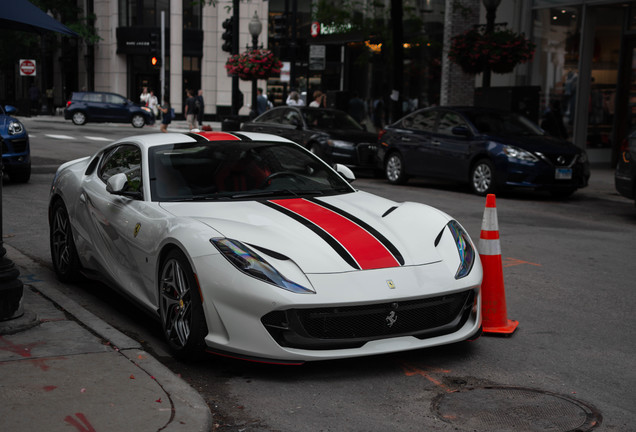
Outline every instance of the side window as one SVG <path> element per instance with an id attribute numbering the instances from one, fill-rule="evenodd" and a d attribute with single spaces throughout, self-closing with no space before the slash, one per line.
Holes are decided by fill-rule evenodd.
<path id="1" fill-rule="evenodd" d="M 281 110 L 270 110 L 259 117 L 258 122 L 273 123 L 280 123 L 280 118 Z"/>
<path id="2" fill-rule="evenodd" d="M 142 184 L 141 155 L 141 151 L 138 147 L 131 145 L 121 145 L 109 152 L 104 158 L 100 166 L 98 174 L 102 181 L 106 182 L 111 176 L 120 173 L 125 173 L 128 179 L 128 191 L 139 192 L 143 192 Z"/>
<path id="3" fill-rule="evenodd" d="M 450 112 L 446 112 L 441 114 L 441 116 L 438 127 L 437 133 L 447 135 L 453 135 L 452 130 L 455 127 L 460 126 L 469 127 L 459 114 Z"/>
<path id="4" fill-rule="evenodd" d="M 94 102 L 101 103 L 102 101 L 102 94 L 98 93 L 86 93 L 83 98 L 83 101 L 88 102 Z"/>
<path id="5" fill-rule="evenodd" d="M 116 104 L 120 104 L 120 105 L 125 103 L 125 99 L 117 95 L 107 94 L 103 96 L 105 96 L 105 102 L 107 103 Z"/>
<path id="6" fill-rule="evenodd" d="M 408 117 L 403 120 L 403 124 L 405 128 L 410 129 L 427 132 L 432 132 L 434 129 L 437 113 L 436 111 L 425 111 L 415 113 Z"/>
<path id="7" fill-rule="evenodd" d="M 295 126 L 303 124 L 302 119 L 299 113 L 294 110 L 288 110 L 284 113 L 281 124 L 291 125 Z"/>

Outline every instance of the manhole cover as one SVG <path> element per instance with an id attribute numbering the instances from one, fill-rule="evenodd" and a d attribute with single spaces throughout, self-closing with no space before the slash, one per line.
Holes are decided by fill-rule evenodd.
<path id="1" fill-rule="evenodd" d="M 441 419 L 456 426 L 465 427 L 475 431 L 506 432 L 513 430 L 519 432 L 583 432 L 591 430 L 601 423 L 602 417 L 596 409 L 586 404 L 562 395 L 529 388 L 511 387 L 484 387 L 480 388 L 468 388 L 455 392 L 441 395 L 433 401 L 433 409 Z"/>

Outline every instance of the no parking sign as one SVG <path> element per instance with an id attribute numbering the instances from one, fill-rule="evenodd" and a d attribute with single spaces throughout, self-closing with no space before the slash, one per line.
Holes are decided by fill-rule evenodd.
<path id="1" fill-rule="evenodd" d="M 19 64 L 20 76 L 29 76 L 33 77 L 36 76 L 36 60 L 32 59 L 20 59 Z"/>

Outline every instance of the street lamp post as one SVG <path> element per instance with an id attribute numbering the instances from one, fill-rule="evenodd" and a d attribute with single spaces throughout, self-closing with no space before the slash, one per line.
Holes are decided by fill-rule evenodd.
<path id="1" fill-rule="evenodd" d="M 486 10 L 486 21 L 485 34 L 490 34 L 494 32 L 495 25 L 496 11 L 498 7 L 502 0 L 481 0 Z M 491 77 L 491 70 L 489 65 L 487 64 L 483 72 L 482 83 L 482 87 L 486 88 L 490 87 Z"/>
<path id="2" fill-rule="evenodd" d="M 258 38 L 262 30 L 262 24 L 255 10 L 254 15 L 250 21 L 248 26 L 249 32 L 252 37 L 252 49 L 257 51 L 258 47 Z M 257 79 L 253 77 L 252 82 L 252 111 L 254 116 L 258 115 L 257 114 Z"/>

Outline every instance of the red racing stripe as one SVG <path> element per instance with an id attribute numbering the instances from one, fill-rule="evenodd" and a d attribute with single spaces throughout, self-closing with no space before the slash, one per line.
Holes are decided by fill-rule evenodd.
<path id="1" fill-rule="evenodd" d="M 391 267 L 398 267 L 400 264 L 384 245 L 368 232 L 353 222 L 339 214 L 317 204 L 301 198 L 273 200 L 271 202 L 295 213 L 319 227 L 331 236 L 347 250 L 362 269 L 373 269 Z"/>
<path id="2" fill-rule="evenodd" d="M 237 140 L 241 139 L 235 135 L 225 132 L 217 132 L 219 131 L 207 132 L 202 131 L 200 132 L 194 132 L 203 137 L 204 137 L 210 141 L 220 141 Z"/>

